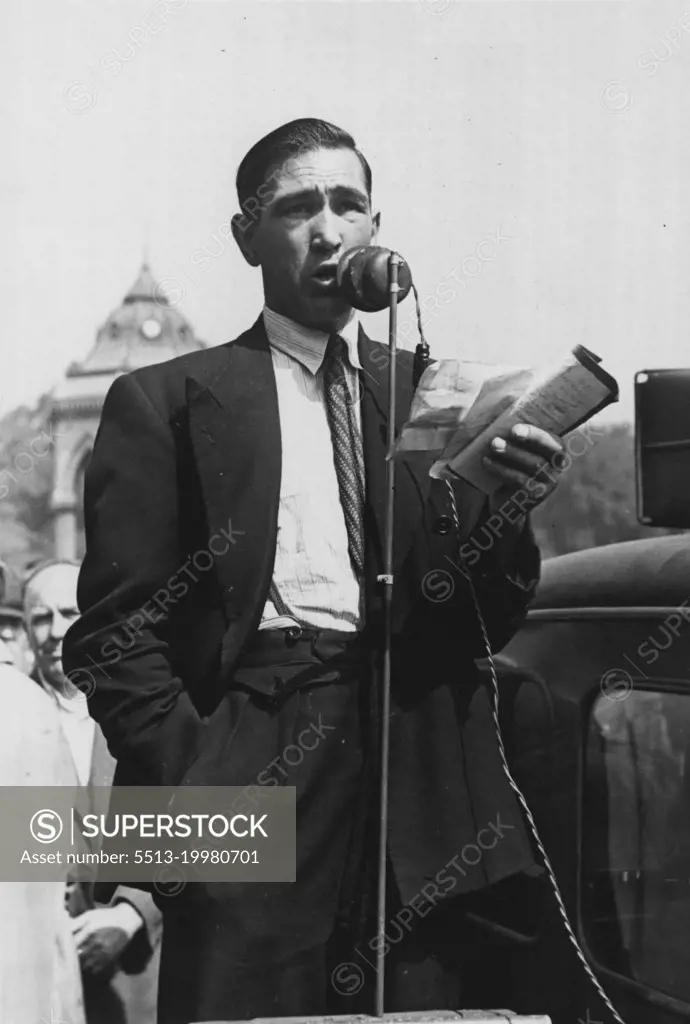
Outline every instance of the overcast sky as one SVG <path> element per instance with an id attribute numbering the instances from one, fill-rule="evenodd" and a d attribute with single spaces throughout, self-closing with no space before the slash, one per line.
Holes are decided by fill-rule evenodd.
<path id="1" fill-rule="evenodd" d="M 374 202 L 383 212 L 381 241 L 406 255 L 429 309 L 428 336 L 435 355 L 529 364 L 579 342 L 597 351 L 622 383 L 620 414 L 631 415 L 632 374 L 640 368 L 687 365 L 690 310 L 689 155 L 690 15 L 681 3 L 426 0 L 274 2 L 211 0 L 74 0 L 3 0 L 0 22 L 1 133 L 0 190 L 0 330 L 2 334 L 1 412 L 50 388 L 71 361 L 87 353 L 97 329 L 136 277 L 145 246 L 154 271 L 181 300 L 180 308 L 199 336 L 214 345 L 232 338 L 251 323 L 261 307 L 260 282 L 222 232 L 235 208 L 234 171 L 245 150 L 260 136 L 287 119 L 314 114 L 351 131 L 374 167 Z"/>

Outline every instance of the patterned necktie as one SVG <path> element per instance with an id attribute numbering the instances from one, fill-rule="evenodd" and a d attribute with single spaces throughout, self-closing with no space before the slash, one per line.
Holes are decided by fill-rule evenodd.
<path id="1" fill-rule="evenodd" d="M 347 531 L 350 557 L 359 576 L 363 575 L 364 563 L 364 537 L 363 518 L 364 496 L 364 465 L 361 435 L 357 427 L 352 395 L 348 384 L 347 369 L 347 346 L 343 339 L 334 334 L 329 340 L 323 364 L 324 394 L 340 497 Z"/>

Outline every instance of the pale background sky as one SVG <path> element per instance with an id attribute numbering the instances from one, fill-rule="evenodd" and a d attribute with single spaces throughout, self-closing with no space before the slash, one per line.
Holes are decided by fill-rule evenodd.
<path id="1" fill-rule="evenodd" d="M 186 289 L 180 307 L 198 335 L 213 345 L 231 339 L 252 322 L 261 307 L 260 280 L 220 232 L 235 208 L 234 173 L 241 156 L 258 137 L 287 119 L 319 115 L 350 130 L 374 167 L 374 201 L 383 211 L 381 243 L 398 249 L 409 261 L 422 295 L 432 294 L 453 271 L 467 285 L 429 320 L 428 335 L 434 355 L 530 364 L 579 342 L 593 348 L 622 383 L 618 416 L 632 414 L 632 377 L 635 369 L 687 365 L 690 312 L 690 30 L 690 4 L 668 3 L 454 0 L 258 2 L 171 0 L 165 23 L 154 0 L 4 0 L 0 17 L 0 326 L 1 336 L 0 413 L 49 389 L 70 362 L 90 349 L 97 329 L 135 279 L 146 246 L 154 273 L 173 290 Z M 476 248 L 497 230 L 509 239 L 477 274 Z M 213 257 L 203 273 L 192 260 L 205 246 Z"/>

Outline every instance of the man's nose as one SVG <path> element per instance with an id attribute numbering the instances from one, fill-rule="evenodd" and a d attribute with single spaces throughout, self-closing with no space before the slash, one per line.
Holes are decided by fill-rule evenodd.
<path id="1" fill-rule="evenodd" d="M 51 639 L 56 640 L 62 640 L 64 637 L 69 627 L 69 620 L 56 609 L 53 614 L 50 632 Z"/>
<path id="2" fill-rule="evenodd" d="M 336 251 L 342 246 L 342 240 L 340 220 L 326 205 L 315 218 L 313 223 L 312 246 L 325 251 L 332 252 Z"/>

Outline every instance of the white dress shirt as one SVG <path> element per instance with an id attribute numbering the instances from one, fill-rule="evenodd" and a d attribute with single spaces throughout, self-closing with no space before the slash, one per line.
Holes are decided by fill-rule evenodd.
<path id="1" fill-rule="evenodd" d="M 277 545 L 273 581 L 290 618 L 280 615 L 272 601 L 266 603 L 260 628 L 277 628 L 298 623 L 309 627 L 354 632 L 362 626 L 362 591 L 349 557 L 347 532 L 340 500 L 330 430 L 327 418 L 321 369 L 329 335 L 322 331 L 306 328 L 264 307 L 263 316 L 272 354 L 277 387 L 282 446 L 282 468 L 279 505 Z M 350 365 L 347 374 L 357 425 L 360 430 L 359 389 L 358 322 L 354 314 L 339 334 L 346 343 Z"/>
<path id="2" fill-rule="evenodd" d="M 47 691 L 54 700 L 58 709 L 62 732 L 68 744 L 80 785 L 87 786 L 91 775 L 95 730 L 95 721 L 90 717 L 86 697 L 75 688 L 71 695 L 63 694 L 54 687 L 47 686 Z"/>

